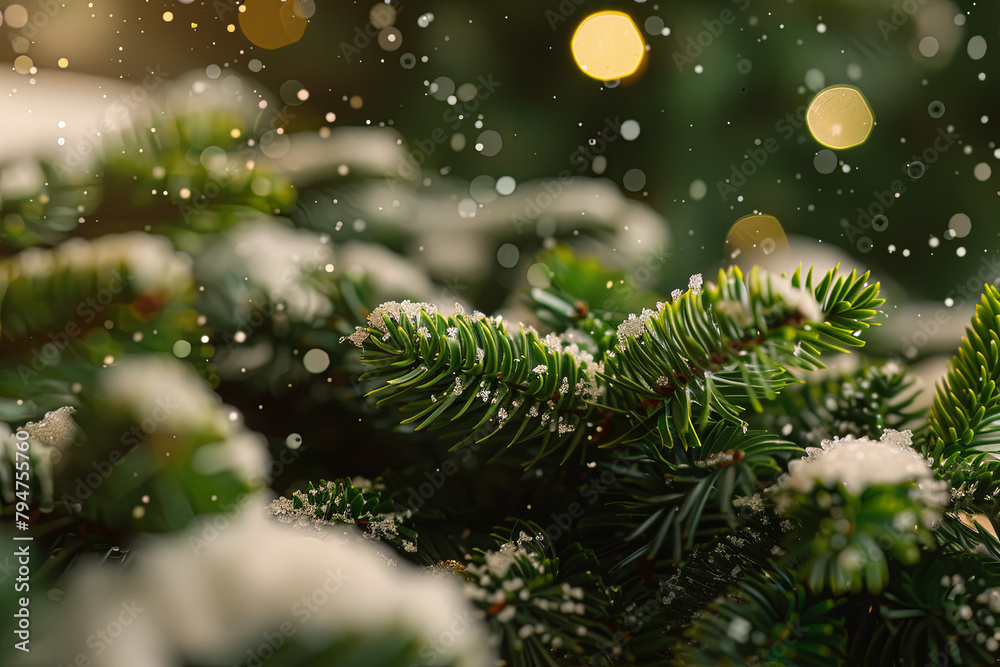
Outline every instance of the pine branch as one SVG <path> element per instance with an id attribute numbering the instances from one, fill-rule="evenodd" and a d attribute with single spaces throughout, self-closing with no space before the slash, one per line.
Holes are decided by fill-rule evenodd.
<path id="1" fill-rule="evenodd" d="M 509 331 L 503 319 L 461 313 L 445 317 L 429 304 L 404 303 L 385 303 L 370 314 L 368 327 L 360 327 L 349 339 L 364 350 L 362 361 L 375 367 L 361 379 L 377 378 L 382 385 L 369 393 L 381 405 L 392 404 L 414 414 L 401 421 L 419 430 L 451 426 L 457 435 L 474 437 L 477 443 L 497 435 L 503 428 L 511 435 L 508 446 L 536 437 L 540 439 L 536 460 L 558 445 L 568 445 L 567 458 L 585 434 L 582 426 L 596 409 L 586 401 L 601 393 L 595 376 L 601 365 L 594 362 L 592 342 L 576 332 L 542 338 L 532 329 L 522 325 L 516 334 Z"/>
<path id="2" fill-rule="evenodd" d="M 703 291 L 698 283 L 671 303 L 626 320 L 618 328 L 618 350 L 608 350 L 588 336 L 573 330 L 541 339 L 535 331 L 522 325 L 518 334 L 511 333 L 501 319 L 461 313 L 445 317 L 428 304 L 387 302 L 371 313 L 367 325 L 348 338 L 365 351 L 361 360 L 376 367 L 364 377 L 379 379 L 383 384 L 368 395 L 416 414 L 403 420 L 418 430 L 452 424 L 459 435 L 477 431 L 476 443 L 496 435 L 509 423 L 520 424 L 506 446 L 534 438 L 541 439 L 532 463 L 558 446 L 566 446 L 565 461 L 581 441 L 598 408 L 624 414 L 632 424 L 616 442 L 641 437 L 652 426 L 667 449 L 678 439 L 686 446 L 698 444 L 692 415 L 700 405 L 699 428 L 720 418 L 745 428 L 739 413 L 745 399 L 760 410 L 760 397 L 774 397 L 779 389 L 794 380 L 787 367 L 820 368 L 819 353 L 864 345 L 854 336 L 868 326 L 882 300 L 877 298 L 878 284 L 867 285 L 868 274 L 836 278 L 834 268 L 813 288 L 811 270 L 803 286 L 798 270 L 786 285 L 755 269 L 746 281 L 737 267 L 719 273 L 719 284 Z M 606 406 L 595 403 L 610 389 Z"/>
<path id="3" fill-rule="evenodd" d="M 666 581 L 662 583 L 659 594 L 664 606 L 664 615 L 668 624 L 677 627 L 687 626 L 709 603 L 726 592 L 727 588 L 753 572 L 758 572 L 769 566 L 766 561 L 774 555 L 775 547 L 792 525 L 778 515 L 771 506 L 766 506 L 759 497 L 745 499 L 740 508 L 741 524 L 711 541 L 699 545 Z"/>
<path id="4" fill-rule="evenodd" d="M 794 453 L 800 454 L 804 450 L 765 431 L 751 431 L 745 434 L 738 427 L 716 422 L 701 438 L 704 446 L 697 450 L 670 450 L 664 459 L 657 443 L 636 443 L 633 456 L 618 455 L 632 463 L 632 474 L 622 474 L 610 493 L 615 497 L 607 505 L 609 509 L 618 508 L 617 516 L 598 515 L 582 519 L 580 527 L 597 526 L 618 528 L 613 540 L 617 548 L 627 545 L 630 553 L 615 566 L 616 570 L 642 558 L 652 561 L 666 545 L 672 560 L 678 563 L 695 544 L 737 526 L 734 496 L 752 496 L 761 489 L 761 478 L 772 480 L 782 471 L 774 457 Z"/>
<path id="5" fill-rule="evenodd" d="M 1000 290 L 987 284 L 957 353 L 949 363 L 945 378 L 938 385 L 930 414 L 931 434 L 928 445 L 928 452 L 939 464 L 954 457 L 967 458 L 977 463 L 993 458 L 986 453 L 1000 451 L 1000 390 L 997 385 L 1000 378 Z"/>
<path id="6" fill-rule="evenodd" d="M 816 378 L 812 375 L 805 375 L 803 384 L 791 386 L 780 394 L 776 401 L 767 406 L 763 423 L 770 429 L 781 433 L 792 441 L 811 446 L 835 436 L 846 436 L 879 438 L 884 429 L 917 429 L 926 423 L 926 410 L 913 410 L 911 406 L 919 393 L 912 391 L 914 382 L 897 363 L 887 362 L 877 365 L 866 359 L 854 370 L 842 372 L 833 377 Z"/>
<path id="7" fill-rule="evenodd" d="M 290 520 L 300 517 L 310 517 L 321 523 L 340 523 L 356 525 L 363 530 L 368 538 L 387 542 L 402 552 L 412 553 L 417 551 L 417 533 L 403 524 L 409 517 L 410 512 L 396 513 L 394 504 L 390 499 L 382 497 L 381 489 L 369 482 L 357 486 L 349 479 L 345 478 L 334 481 L 321 480 L 318 487 L 309 482 L 309 490 L 293 492 L 291 499 L 278 497 L 268 508 L 270 514 Z"/>
<path id="8" fill-rule="evenodd" d="M 653 424 L 665 448 L 674 447 L 676 437 L 683 446 L 698 446 L 695 421 L 702 427 L 718 418 L 746 427 L 739 415 L 746 401 L 760 412 L 760 398 L 774 398 L 779 390 L 796 379 L 787 368 L 815 369 L 824 367 L 818 358 L 822 351 L 840 351 L 864 345 L 855 335 L 869 326 L 883 300 L 877 298 L 879 283 L 867 285 L 868 273 L 837 278 L 835 267 L 814 286 L 811 270 L 803 286 L 798 269 L 787 284 L 755 268 L 746 280 L 737 267 L 719 273 L 717 284 L 701 290 L 700 277 L 692 281 L 692 288 L 669 303 L 658 304 L 658 311 L 645 310 L 639 318 L 633 315 L 618 328 L 618 350 L 606 353 L 604 377 L 618 402 L 632 406 L 629 414 L 636 423 Z"/>

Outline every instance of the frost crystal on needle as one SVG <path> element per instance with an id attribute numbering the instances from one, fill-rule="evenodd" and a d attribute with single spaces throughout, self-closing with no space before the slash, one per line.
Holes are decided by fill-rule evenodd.
<path id="1" fill-rule="evenodd" d="M 692 291 L 695 295 L 702 291 L 703 283 L 703 277 L 701 273 L 692 275 L 689 279 L 688 289 Z"/>
<path id="2" fill-rule="evenodd" d="M 617 336 L 619 343 L 619 347 L 623 352 L 625 349 L 625 339 L 629 337 L 634 338 L 640 338 L 645 328 L 645 322 L 652 316 L 656 316 L 657 312 L 649 309 L 643 309 L 642 313 L 638 317 L 633 313 L 617 327 Z"/>
<path id="3" fill-rule="evenodd" d="M 416 325 L 421 309 L 431 315 L 437 312 L 437 308 L 431 304 L 420 302 L 412 302 L 406 299 L 402 302 L 390 301 L 382 304 L 373 310 L 368 316 L 367 320 L 370 326 L 384 332 L 388 332 L 383 320 L 383 316 L 387 315 L 399 322 L 401 317 L 405 315 Z"/>

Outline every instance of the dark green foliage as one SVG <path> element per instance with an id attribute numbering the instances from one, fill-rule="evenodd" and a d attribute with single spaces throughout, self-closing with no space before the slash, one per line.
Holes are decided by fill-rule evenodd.
<path id="1" fill-rule="evenodd" d="M 792 525 L 775 512 L 773 507 L 766 505 L 759 499 L 747 499 L 740 505 L 740 524 L 732 530 L 721 533 L 713 540 L 699 544 L 671 576 L 662 582 L 658 594 L 663 605 L 662 619 L 670 628 L 686 627 L 712 601 L 725 593 L 729 587 L 751 573 L 762 571 L 775 554 L 775 545 L 781 542 L 785 532 L 791 529 Z"/>
<path id="2" fill-rule="evenodd" d="M 869 361 L 857 363 L 856 369 L 844 371 L 821 379 L 806 374 L 801 384 L 790 386 L 767 407 L 762 422 L 773 430 L 781 432 L 791 440 L 805 444 L 817 445 L 823 440 L 838 436 L 868 437 L 878 439 L 884 429 L 919 429 L 927 410 L 915 410 L 911 407 L 918 393 L 913 390 L 914 381 L 909 379 L 903 367 L 891 362 L 876 365 Z M 855 357 L 845 357 L 843 361 L 848 362 Z"/>
<path id="3" fill-rule="evenodd" d="M 610 634 L 604 624 L 609 618 L 610 597 L 598 572 L 599 566 L 592 552 L 574 543 L 557 555 L 550 554 L 544 541 L 522 533 L 517 541 L 500 544 L 500 550 L 476 554 L 465 568 L 472 579 L 470 597 L 486 614 L 494 635 L 500 639 L 502 656 L 513 666 L 554 665 L 596 653 L 607 644 Z"/>
<path id="4" fill-rule="evenodd" d="M 321 480 L 319 486 L 315 486 L 310 482 L 308 490 L 293 492 L 292 505 L 294 510 L 304 510 L 316 518 L 326 522 L 354 524 L 363 529 L 373 538 L 388 542 L 401 551 L 412 552 L 417 549 L 417 532 L 401 524 L 409 517 L 396 513 L 392 500 L 382 497 L 381 491 L 370 486 L 362 487 L 355 486 L 351 480 L 347 478 L 333 481 Z"/>
<path id="5" fill-rule="evenodd" d="M 1000 562 L 995 557 L 987 559 L 966 554 L 948 554 L 939 552 L 933 556 L 923 559 L 919 565 L 897 571 L 890 587 L 861 614 L 852 619 L 852 641 L 849 663 L 868 666 L 942 664 L 975 665 L 995 664 L 996 642 L 994 635 L 1000 628 Z"/>
<path id="6" fill-rule="evenodd" d="M 773 480 L 781 469 L 774 457 L 803 452 L 799 447 L 762 430 L 743 433 L 741 428 L 717 422 L 701 438 L 703 446 L 698 450 L 665 449 L 657 442 L 637 444 L 631 449 L 632 474 L 623 474 L 611 493 L 612 499 L 606 511 L 581 522 L 583 526 L 617 527 L 616 536 L 631 551 L 616 567 L 623 567 L 640 558 L 651 560 L 660 555 L 663 547 L 668 545 L 664 555 L 675 561 L 681 561 L 683 552 L 722 530 L 727 530 L 737 525 L 737 513 L 733 505 L 735 496 L 752 496 L 760 490 L 763 480 Z"/>
<path id="7" fill-rule="evenodd" d="M 730 592 L 730 597 L 713 603 L 685 634 L 691 643 L 677 642 L 679 664 L 706 665 L 786 665 L 790 667 L 817 667 L 842 663 L 845 656 L 845 637 L 842 632 L 843 621 L 837 618 L 837 608 L 843 601 L 813 597 L 794 579 L 794 572 L 773 563 L 765 571 L 752 573 Z"/>
<path id="8" fill-rule="evenodd" d="M 866 589 L 871 593 L 879 593 L 889 581 L 889 559 L 911 565 L 919 561 L 921 547 L 934 547 L 934 541 L 924 516 L 926 505 L 918 500 L 917 483 L 909 482 L 892 485 L 884 484 L 866 487 L 858 496 L 841 484 L 831 488 L 816 487 L 811 493 L 789 492 L 785 500 L 788 504 L 786 515 L 801 523 L 791 545 L 789 557 L 797 561 L 798 575 L 815 594 L 827 588 L 834 596 Z M 901 517 L 913 517 L 905 524 L 901 524 Z"/>

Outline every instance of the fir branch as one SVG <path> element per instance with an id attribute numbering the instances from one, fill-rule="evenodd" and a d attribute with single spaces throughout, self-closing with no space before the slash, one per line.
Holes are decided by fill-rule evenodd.
<path id="1" fill-rule="evenodd" d="M 727 588 L 751 573 L 761 571 L 767 566 L 767 561 L 782 550 L 775 547 L 793 524 L 777 514 L 771 506 L 766 506 L 759 495 L 744 499 L 740 506 L 741 525 L 709 542 L 697 546 L 671 576 L 662 583 L 658 594 L 664 607 L 666 622 L 672 626 L 686 626 L 713 600 L 725 593 Z"/>
<path id="2" fill-rule="evenodd" d="M 673 561 L 681 561 L 684 551 L 692 549 L 696 543 L 737 525 L 737 513 L 734 509 L 734 496 L 752 496 L 761 489 L 761 478 L 772 480 L 782 471 L 774 457 L 794 453 L 802 454 L 802 449 L 765 431 L 752 431 L 745 434 L 739 428 L 723 423 L 716 423 L 701 436 L 703 447 L 697 450 L 670 450 L 668 459 L 663 457 L 657 442 L 637 444 L 635 455 L 619 457 L 633 462 L 633 473 L 621 477 L 613 492 L 618 499 L 607 504 L 620 508 L 617 516 L 599 515 L 582 519 L 581 526 L 617 527 L 621 535 L 615 535 L 615 546 L 629 545 L 629 553 L 613 569 L 619 569 L 641 558 L 654 559 L 667 544 Z"/>
<path id="3" fill-rule="evenodd" d="M 904 368 L 895 362 L 885 362 L 878 365 L 870 361 L 862 361 L 855 369 L 842 371 L 833 376 L 816 377 L 812 374 L 804 375 L 802 384 L 789 387 L 778 396 L 776 401 L 767 406 L 763 424 L 769 428 L 798 443 L 814 446 L 835 436 L 846 436 L 879 438 L 885 429 L 917 429 L 926 423 L 926 410 L 913 410 L 912 405 L 918 395 L 913 389 L 915 381 L 907 375 Z"/>
<path id="4" fill-rule="evenodd" d="M 367 538 L 388 542 L 403 552 L 412 553 L 417 551 L 417 533 L 403 524 L 409 517 L 410 511 L 394 512 L 394 503 L 389 499 L 382 497 L 381 490 L 365 480 L 357 487 L 352 480 L 345 478 L 334 481 L 321 480 L 319 486 L 314 486 L 310 481 L 308 490 L 294 492 L 291 499 L 278 497 L 268 508 L 269 513 L 281 518 L 310 517 L 321 523 L 342 523 L 356 525 L 365 531 Z"/>
<path id="5" fill-rule="evenodd" d="M 541 438 L 536 460 L 558 445 L 568 445 L 567 458 L 585 433 L 582 427 L 595 408 L 586 401 L 601 394 L 595 375 L 602 366 L 594 361 L 592 343 L 583 335 L 573 332 L 541 338 L 533 329 L 522 325 L 517 333 L 511 333 L 501 318 L 460 313 L 446 317 L 438 313 L 433 305 L 407 302 L 382 304 L 368 316 L 368 327 L 359 327 L 349 339 L 364 350 L 361 360 L 375 367 L 361 379 L 377 378 L 382 385 L 368 393 L 382 405 L 391 403 L 412 414 L 401 422 L 415 425 L 416 430 L 450 425 L 461 436 L 487 428 L 479 443 L 498 434 L 504 427 L 511 436 L 508 446 L 537 437 Z"/>
<path id="6" fill-rule="evenodd" d="M 956 354 L 949 363 L 945 378 L 938 385 L 929 418 L 931 434 L 928 444 L 928 452 L 939 463 L 955 455 L 971 459 L 977 463 L 989 458 L 986 452 L 1000 452 L 1000 341 L 1000 290 L 987 284 Z"/>
<path id="7" fill-rule="evenodd" d="M 814 288 L 811 269 L 803 285 L 798 269 L 785 283 L 755 268 L 745 280 L 738 267 L 719 272 L 717 284 L 702 290 L 700 278 L 671 303 L 660 303 L 656 311 L 644 310 L 640 316 L 631 315 L 618 329 L 618 350 L 606 353 L 604 375 L 615 398 L 629 406 L 633 421 L 655 425 L 662 443 L 669 448 L 674 446 L 675 434 L 683 446 L 699 446 L 694 421 L 702 427 L 719 418 L 746 427 L 739 415 L 746 400 L 760 412 L 760 398 L 774 398 L 779 390 L 796 379 L 788 368 L 821 369 L 820 353 L 864 345 L 855 335 L 869 326 L 883 300 L 877 298 L 879 283 L 867 285 L 868 274 L 836 277 L 836 268 L 828 272 Z"/>

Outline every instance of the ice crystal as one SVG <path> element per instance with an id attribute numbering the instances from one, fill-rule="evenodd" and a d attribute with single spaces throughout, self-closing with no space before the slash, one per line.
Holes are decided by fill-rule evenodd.
<path id="1" fill-rule="evenodd" d="M 406 316 L 414 325 L 418 322 L 421 310 L 431 315 L 437 313 L 437 308 L 431 304 L 420 302 L 412 302 L 407 299 L 402 302 L 390 301 L 377 306 L 368 316 L 367 321 L 372 328 L 376 328 L 384 332 L 389 332 L 382 318 L 386 315 L 399 322 L 401 317 Z"/>
<path id="2" fill-rule="evenodd" d="M 689 279 L 688 288 L 692 293 L 697 294 L 701 293 L 703 285 L 703 277 L 701 273 L 692 275 Z"/>
<path id="3" fill-rule="evenodd" d="M 342 343 L 346 340 L 350 340 L 354 345 L 360 348 L 363 347 L 363 343 L 369 337 L 369 332 L 366 328 L 358 326 L 353 334 L 340 338 L 340 343 Z"/>

